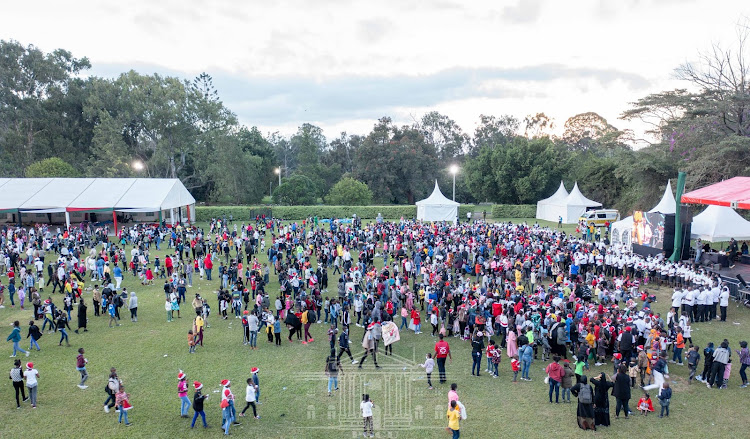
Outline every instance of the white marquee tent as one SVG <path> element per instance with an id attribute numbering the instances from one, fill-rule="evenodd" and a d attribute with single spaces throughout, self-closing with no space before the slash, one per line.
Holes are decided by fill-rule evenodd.
<path id="1" fill-rule="evenodd" d="M 633 218 L 632 215 L 612 224 L 611 231 L 611 243 L 621 243 L 629 246 L 631 243 L 631 236 L 633 224 Z M 652 213 L 657 212 L 665 214 L 676 214 L 676 201 L 672 192 L 671 181 L 668 180 L 663 196 L 657 205 L 648 212 Z"/>
<path id="2" fill-rule="evenodd" d="M 40 222 L 54 218 L 64 217 L 64 221 L 68 226 L 72 220 L 79 221 L 87 220 L 90 213 L 117 212 L 129 213 L 146 221 L 154 221 L 164 213 L 168 213 L 171 225 L 175 223 L 175 214 L 178 222 L 183 220 L 195 221 L 195 200 L 179 179 L 139 178 L 18 178 L 8 179 L 0 179 L 0 215 L 5 214 L 5 221 L 17 221 L 15 215 L 19 215 L 19 219 L 29 219 Z"/>
<path id="3" fill-rule="evenodd" d="M 569 194 L 565 188 L 564 184 L 561 180 L 558 190 L 550 197 L 537 202 L 536 218 L 548 221 L 557 222 L 562 213 L 564 201 Z"/>
<path id="4" fill-rule="evenodd" d="M 700 239 L 711 242 L 716 242 L 729 241 L 732 237 L 736 240 L 750 240 L 750 223 L 739 215 L 735 210 L 730 207 L 709 205 L 704 211 L 694 217 L 691 227 L 691 239 Z"/>
<path id="5" fill-rule="evenodd" d="M 563 208 L 565 208 L 561 212 L 563 223 L 568 224 L 572 224 L 577 223 L 580 217 L 590 208 L 602 207 L 601 203 L 586 198 L 581 192 L 576 182 L 569 195 L 565 198 Z"/>
<path id="6" fill-rule="evenodd" d="M 457 222 L 458 218 L 458 208 L 460 204 L 445 197 L 440 190 L 436 179 L 434 190 L 428 198 L 416 202 L 417 210 L 417 219 L 423 221 L 444 221 Z"/>

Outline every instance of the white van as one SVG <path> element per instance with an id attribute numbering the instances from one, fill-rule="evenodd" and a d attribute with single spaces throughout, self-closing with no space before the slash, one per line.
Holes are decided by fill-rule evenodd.
<path id="1" fill-rule="evenodd" d="M 620 219 L 619 211 L 615 209 L 600 209 L 598 210 L 591 210 L 586 212 L 579 218 L 579 222 L 584 221 L 587 226 L 592 225 L 596 227 L 603 227 L 607 223 L 612 224 Z"/>

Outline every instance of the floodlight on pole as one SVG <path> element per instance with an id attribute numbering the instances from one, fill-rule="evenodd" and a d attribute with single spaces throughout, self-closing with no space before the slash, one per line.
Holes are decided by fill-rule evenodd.
<path id="1" fill-rule="evenodd" d="M 134 160 L 131 165 L 131 166 L 134 170 L 139 172 L 143 170 L 145 167 L 144 163 L 142 161 L 138 160 Z"/>
<path id="2" fill-rule="evenodd" d="M 455 201 L 455 192 L 456 176 L 459 171 L 459 169 L 458 165 L 454 164 L 450 166 L 449 171 L 453 176 L 453 199 L 451 200 Z"/>
<path id="3" fill-rule="evenodd" d="M 278 176 L 278 181 L 279 187 L 281 184 L 281 169 L 282 168 L 278 167 L 274 169 L 274 171 Z"/>

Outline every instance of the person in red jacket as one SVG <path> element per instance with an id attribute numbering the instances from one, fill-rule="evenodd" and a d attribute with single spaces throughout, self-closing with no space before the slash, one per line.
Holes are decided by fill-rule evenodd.
<path id="1" fill-rule="evenodd" d="M 208 253 L 204 260 L 204 268 L 206 272 L 206 279 L 210 281 L 211 279 L 212 281 L 211 272 L 212 274 L 213 263 L 211 259 L 211 255 L 209 254 Z"/>
<path id="2" fill-rule="evenodd" d="M 435 345 L 435 357 L 437 361 L 439 372 L 439 382 L 443 385 L 446 381 L 446 377 L 445 366 L 446 356 L 452 363 L 452 356 L 450 350 L 449 344 L 444 340 L 444 336 L 441 332 L 439 335 L 439 341 Z"/>
<path id="3" fill-rule="evenodd" d="M 421 332 L 421 324 L 420 313 L 414 307 L 411 312 L 411 317 L 413 321 L 413 323 L 415 327 L 415 334 L 420 334 Z"/>

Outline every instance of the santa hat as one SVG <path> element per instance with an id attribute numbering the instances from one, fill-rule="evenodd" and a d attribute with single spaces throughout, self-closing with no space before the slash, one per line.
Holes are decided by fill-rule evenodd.
<path id="1" fill-rule="evenodd" d="M 244 315 L 248 315 L 249 313 L 249 311 L 248 310 L 244 310 L 243 313 Z"/>
<path id="2" fill-rule="evenodd" d="M 631 323 L 633 322 L 633 318 L 632 317 L 628 317 L 626 321 L 627 323 Z"/>
<path id="3" fill-rule="evenodd" d="M 622 355 L 619 353 L 614 353 L 613 356 L 613 358 L 618 359 L 618 360 L 622 358 Z"/>
<path id="4" fill-rule="evenodd" d="M 258 367 L 255 367 L 251 368 L 251 373 L 254 374 L 258 373 L 259 372 L 259 368 Z"/>
<path id="5" fill-rule="evenodd" d="M 626 332 L 630 332 L 631 331 L 631 327 L 630 326 L 626 326 L 625 329 Z"/>
<path id="6" fill-rule="evenodd" d="M 641 351 L 645 350 L 644 349 L 643 345 L 639 345 L 638 347 L 637 345 L 637 350 Z"/>
<path id="7" fill-rule="evenodd" d="M 179 379 L 177 380 L 182 380 L 186 379 L 186 374 L 181 370 L 180 370 L 177 377 Z"/>
<path id="8" fill-rule="evenodd" d="M 34 363 L 32 362 L 28 362 L 26 365 L 27 368 L 29 369 L 33 369 Z"/>
<path id="9" fill-rule="evenodd" d="M 195 390 L 199 390 L 202 389 L 203 386 L 202 383 L 198 382 L 199 381 L 194 381 L 194 386 Z"/>
<path id="10" fill-rule="evenodd" d="M 567 316 L 567 318 L 572 318 L 573 317 L 572 314 L 568 313 Z"/>
<path id="11" fill-rule="evenodd" d="M 231 384 L 230 380 L 225 380 L 227 379 L 223 380 L 222 379 L 221 384 L 220 382 L 221 386 L 226 387 L 230 385 Z"/>

